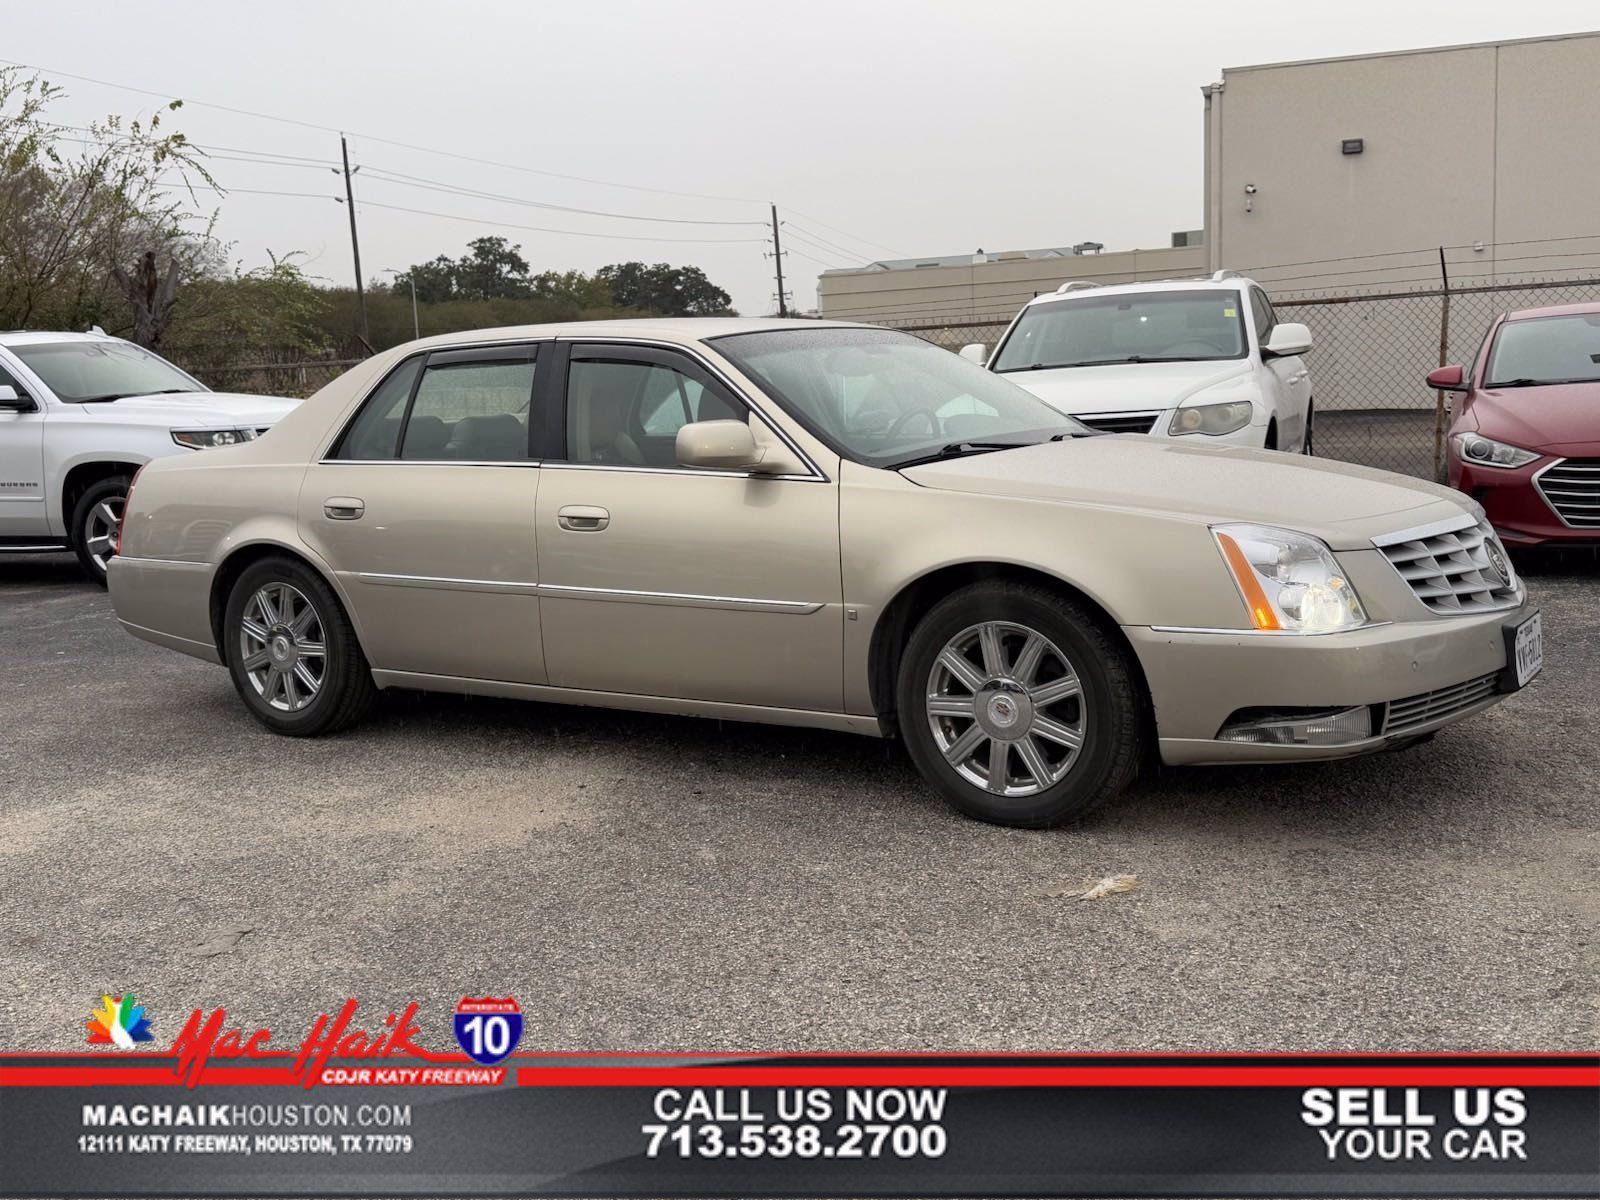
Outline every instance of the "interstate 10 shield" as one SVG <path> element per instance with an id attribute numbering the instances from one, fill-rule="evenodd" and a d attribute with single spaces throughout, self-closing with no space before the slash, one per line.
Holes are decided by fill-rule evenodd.
<path id="1" fill-rule="evenodd" d="M 456 1039 L 468 1056 L 478 1063 L 486 1066 L 497 1064 L 509 1056 L 519 1042 L 523 1032 L 523 1017 L 514 998 L 466 997 L 459 1002 L 453 1018 L 453 1026 Z"/>

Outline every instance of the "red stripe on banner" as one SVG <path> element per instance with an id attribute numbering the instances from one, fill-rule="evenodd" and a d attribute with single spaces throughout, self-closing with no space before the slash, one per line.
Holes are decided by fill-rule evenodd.
<path id="1" fill-rule="evenodd" d="M 712 1066 L 671 1068 L 520 1068 L 516 1082 L 523 1087 L 796 1087 L 1220 1087 L 1403 1086 L 1424 1087 L 1455 1086 L 1600 1087 L 1600 1068 L 1488 1066 L 1434 1067 L 1277 1067 L 1255 1066 L 1223 1067 L 1153 1066 L 1131 1067 L 812 1067 L 730 1068 Z"/>
<path id="2" fill-rule="evenodd" d="M 1166 1087 L 1170 1088 L 1273 1087 L 1600 1087 L 1600 1063 L 1577 1066 L 1516 1066 L 1491 1063 L 1448 1066 L 1320 1066 L 1314 1065 L 1009 1067 L 1005 1066 L 804 1066 L 520 1067 L 517 1072 L 518 1087 L 732 1088 L 737 1087 Z M 0 1067 L 0 1087 L 137 1086 L 182 1086 L 185 1082 L 168 1066 L 29 1066 Z M 286 1067 L 207 1065 L 202 1076 L 206 1085 L 303 1087 L 305 1081 Z"/>

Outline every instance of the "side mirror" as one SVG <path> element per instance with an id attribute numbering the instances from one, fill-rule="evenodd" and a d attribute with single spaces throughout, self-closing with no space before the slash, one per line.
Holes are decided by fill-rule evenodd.
<path id="1" fill-rule="evenodd" d="M 985 343 L 970 343 L 962 347 L 958 353 L 960 357 L 981 366 L 985 366 L 987 359 L 987 347 Z"/>
<path id="2" fill-rule="evenodd" d="M 1463 367 L 1453 364 L 1436 368 L 1427 375 L 1426 382 L 1430 388 L 1449 391 L 1466 391 Z"/>
<path id="3" fill-rule="evenodd" d="M 1270 331 L 1268 339 L 1262 350 L 1264 356 L 1281 357 L 1303 354 L 1309 351 L 1313 345 L 1313 339 L 1309 327 L 1300 323 L 1287 322 L 1278 324 Z"/>
<path id="4" fill-rule="evenodd" d="M 31 398 L 20 395 L 15 387 L 11 385 L 0 385 L 0 411 L 6 411 L 22 413 L 34 412 L 36 407 Z"/>
<path id="5" fill-rule="evenodd" d="M 745 471 L 757 469 L 765 454 L 757 445 L 748 422 L 730 419 L 690 422 L 679 429 L 675 441 L 676 460 L 680 466 L 703 469 Z"/>

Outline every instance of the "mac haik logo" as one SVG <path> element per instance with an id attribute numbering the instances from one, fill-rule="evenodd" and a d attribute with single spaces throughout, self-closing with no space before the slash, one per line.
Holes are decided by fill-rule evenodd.
<path id="1" fill-rule="evenodd" d="M 207 1014 L 195 1008 L 174 1043 L 175 1075 L 190 1087 L 196 1086 L 214 1061 L 271 1059 L 287 1061 L 290 1080 L 308 1089 L 323 1081 L 330 1060 L 356 1060 L 365 1062 L 399 1056 L 427 1057 L 411 1040 L 420 1030 L 414 1019 L 420 1007 L 413 1001 L 401 1012 L 389 1012 L 376 1031 L 353 1026 L 358 1004 L 354 998 L 347 1000 L 336 1015 L 319 1014 L 310 1031 L 295 1051 L 271 1048 L 272 1030 L 258 1027 L 247 1032 L 245 1027 L 228 1024 L 226 1010 L 219 1007 Z"/>
<path id="2" fill-rule="evenodd" d="M 131 993 L 116 997 L 102 995 L 102 1006 L 86 1023 L 89 1045 L 113 1045 L 122 1049 L 131 1049 L 138 1043 L 153 1041 L 149 1019 L 144 1016 L 144 1007 L 136 1004 Z"/>
<path id="3" fill-rule="evenodd" d="M 523 1017 L 514 998 L 464 997 L 458 1004 L 452 1021 L 456 1039 L 468 1056 L 481 1065 L 493 1066 L 509 1056 L 520 1040 L 523 1029 Z"/>

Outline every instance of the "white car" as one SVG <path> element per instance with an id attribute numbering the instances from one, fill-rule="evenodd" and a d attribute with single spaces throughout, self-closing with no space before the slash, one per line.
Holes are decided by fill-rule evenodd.
<path id="1" fill-rule="evenodd" d="M 0 553 L 75 551 L 86 573 L 103 585 L 129 486 L 139 467 L 154 458 L 256 439 L 299 403 L 297 399 L 217 393 L 162 358 L 127 341 L 99 333 L 0 332 Z"/>
<path id="2" fill-rule="evenodd" d="M 1221 270 L 1209 279 L 1107 285 L 1073 281 L 1029 302 L 1012 321 L 986 364 L 1055 408 L 1105 432 L 1194 438 L 1198 441 L 1313 454 L 1313 396 L 1309 372 L 1301 357 L 1312 347 L 1311 333 L 1303 323 L 1279 322 L 1264 291 L 1255 281 Z M 962 349 L 962 356 L 985 364 L 985 346 L 976 343 Z"/>

